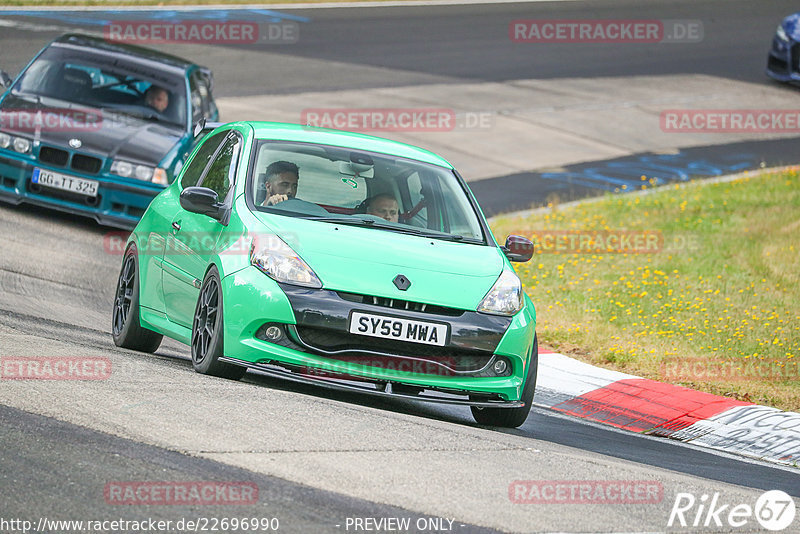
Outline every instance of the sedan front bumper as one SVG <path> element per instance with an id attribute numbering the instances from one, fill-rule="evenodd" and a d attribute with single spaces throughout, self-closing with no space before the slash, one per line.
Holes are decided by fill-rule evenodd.
<path id="1" fill-rule="evenodd" d="M 72 214 L 93 218 L 100 224 L 125 229 L 133 229 L 152 200 L 164 188 L 150 183 L 130 184 L 102 175 L 85 175 L 58 167 L 54 167 L 23 159 L 6 151 L 0 151 L 0 201 L 11 205 L 28 204 L 41 206 Z M 40 186 L 31 182 L 33 171 L 35 167 L 60 173 L 64 173 L 88 180 L 93 180 L 99 183 L 97 195 L 92 197 Z"/>

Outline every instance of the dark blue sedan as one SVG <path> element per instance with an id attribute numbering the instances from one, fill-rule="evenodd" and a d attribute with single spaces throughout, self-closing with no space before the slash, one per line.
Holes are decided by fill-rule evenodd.
<path id="1" fill-rule="evenodd" d="M 768 57 L 766 73 L 771 77 L 781 82 L 800 82 L 800 13 L 795 13 L 784 18 L 777 28 Z"/>
<path id="2" fill-rule="evenodd" d="M 0 70 L 0 83 L 6 89 L 0 98 L 0 201 L 12 204 L 34 204 L 96 219 L 101 224 L 124 228 L 134 227 L 154 196 L 174 180 L 195 143 L 194 125 L 204 119 L 217 120 L 218 112 L 212 96 L 213 78 L 209 70 L 186 60 L 141 47 L 109 42 L 93 37 L 72 34 L 60 37 L 45 47 L 15 79 Z"/>

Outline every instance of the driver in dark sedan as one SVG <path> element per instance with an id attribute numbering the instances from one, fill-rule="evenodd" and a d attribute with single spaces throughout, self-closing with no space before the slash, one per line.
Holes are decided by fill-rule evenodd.
<path id="1" fill-rule="evenodd" d="M 145 101 L 147 105 L 160 113 L 163 113 L 169 105 L 169 92 L 163 88 L 152 84 L 145 93 Z"/>
<path id="2" fill-rule="evenodd" d="M 271 206 L 284 201 L 295 197 L 298 188 L 299 174 L 299 169 L 297 165 L 293 163 L 285 161 L 278 161 L 271 164 L 267 167 L 265 172 L 266 176 L 265 188 L 266 192 L 266 197 L 261 206 Z"/>

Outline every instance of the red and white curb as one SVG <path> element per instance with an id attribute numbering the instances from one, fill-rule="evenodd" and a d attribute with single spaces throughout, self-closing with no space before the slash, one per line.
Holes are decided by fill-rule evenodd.
<path id="1" fill-rule="evenodd" d="M 540 352 L 536 391 L 534 403 L 560 412 L 631 431 L 670 438 L 722 451 L 793 466 L 800 467 L 800 413 L 788 412 L 673 385 L 596 367 L 557 353 Z"/>

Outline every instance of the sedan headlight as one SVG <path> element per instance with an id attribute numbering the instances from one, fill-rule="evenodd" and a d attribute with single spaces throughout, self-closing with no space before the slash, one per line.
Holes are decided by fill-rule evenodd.
<path id="1" fill-rule="evenodd" d="M 126 177 L 131 177 L 133 174 L 134 165 L 125 161 L 114 160 L 111 166 L 110 172 L 119 176 Z"/>
<path id="2" fill-rule="evenodd" d="M 0 132 L 0 148 L 10 148 L 19 153 L 23 154 L 27 154 L 31 152 L 32 144 L 31 140 L 27 138 L 11 135 L 6 133 Z"/>
<path id="3" fill-rule="evenodd" d="M 322 288 L 322 283 L 312 269 L 284 242 L 277 235 L 259 235 L 253 242 L 251 249 L 251 263 L 270 277 L 279 282 L 315 288 Z"/>
<path id="4" fill-rule="evenodd" d="M 504 270 L 499 277 L 492 288 L 483 299 L 477 309 L 477 311 L 486 313 L 511 316 L 517 313 L 523 307 L 522 289 L 521 282 L 515 273 L 510 270 Z"/>
<path id="5" fill-rule="evenodd" d="M 24 154 L 29 153 L 32 145 L 31 141 L 25 138 L 19 137 L 15 137 L 13 141 L 13 147 L 16 152 Z"/>
<path id="6" fill-rule="evenodd" d="M 136 164 L 122 160 L 114 160 L 111 165 L 110 172 L 119 176 L 128 178 L 133 177 L 142 181 L 151 181 L 158 184 L 164 185 L 168 185 L 168 181 L 166 171 L 161 168 L 155 168 L 145 165 Z"/>
<path id="7" fill-rule="evenodd" d="M 785 30 L 782 25 L 778 25 L 776 32 L 776 37 L 777 35 L 778 39 L 782 41 L 787 42 L 789 41 L 788 35 L 787 35 Z"/>

